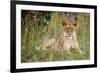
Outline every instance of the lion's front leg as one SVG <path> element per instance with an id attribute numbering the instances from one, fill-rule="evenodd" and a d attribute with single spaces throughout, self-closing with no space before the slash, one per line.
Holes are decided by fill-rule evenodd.
<path id="1" fill-rule="evenodd" d="M 80 48 L 77 40 L 74 40 L 72 44 L 72 48 L 74 48 L 76 52 L 81 53 L 82 53 L 82 50 Z"/>

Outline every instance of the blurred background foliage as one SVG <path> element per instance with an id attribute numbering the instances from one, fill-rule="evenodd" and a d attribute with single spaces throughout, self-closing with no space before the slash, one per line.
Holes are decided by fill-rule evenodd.
<path id="1" fill-rule="evenodd" d="M 77 15 L 78 20 L 77 23 L 77 27 L 76 32 L 77 30 L 77 36 L 80 48 L 86 53 L 83 55 L 81 55 L 77 53 L 72 49 L 72 53 L 69 54 L 64 51 L 56 51 L 50 50 L 46 51 L 40 50 L 36 50 L 36 47 L 41 45 L 42 44 L 44 39 L 46 38 L 50 39 L 48 38 L 54 38 L 60 35 L 61 35 L 61 34 L 63 30 L 61 28 L 61 24 L 63 17 L 63 12 L 58 12 L 42 11 L 26 10 L 22 10 L 21 13 L 21 62 L 39 62 L 52 61 L 56 61 L 73 60 L 85 60 L 90 58 L 90 14 L 88 13 L 76 13 Z M 68 13 L 67 11 L 66 13 Z"/>

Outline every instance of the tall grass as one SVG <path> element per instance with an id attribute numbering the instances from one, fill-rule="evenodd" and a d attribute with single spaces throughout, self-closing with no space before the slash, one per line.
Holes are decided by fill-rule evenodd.
<path id="1" fill-rule="evenodd" d="M 37 62 L 54 61 L 77 60 L 85 60 L 90 58 L 90 29 L 90 17 L 88 13 L 77 13 L 78 17 L 77 27 L 76 32 L 77 30 L 77 36 L 80 48 L 86 53 L 84 54 L 80 54 L 76 53 L 74 49 L 71 49 L 71 53 L 67 53 L 66 51 L 56 51 L 49 49 L 45 51 L 43 50 L 36 50 L 37 45 L 38 46 L 41 46 L 43 42 L 45 39 L 46 38 L 51 38 L 55 37 L 60 36 L 63 30 L 62 30 L 61 26 L 62 16 L 62 12 L 42 12 L 44 11 L 41 12 L 37 11 L 33 14 L 36 14 L 36 18 L 35 15 L 32 15 L 29 13 L 26 15 L 25 16 L 25 17 L 21 24 L 21 62 L 26 62 L 24 63 L 29 62 L 27 63 L 32 62 Z M 47 21 L 48 23 L 44 22 Z M 32 17 L 34 16 L 34 18 Z M 22 12 L 23 14 L 23 11 Z"/>

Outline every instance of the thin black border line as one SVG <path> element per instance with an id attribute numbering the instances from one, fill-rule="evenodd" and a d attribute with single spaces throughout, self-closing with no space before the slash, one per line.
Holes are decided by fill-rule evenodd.
<path id="1" fill-rule="evenodd" d="M 45 71 L 54 70 L 58 70 L 71 69 L 79 69 L 86 68 L 90 68 L 97 67 L 93 64 L 88 64 L 90 65 L 80 65 L 68 66 L 59 66 L 51 67 L 47 67 L 35 68 L 28 68 L 20 69 L 16 69 L 16 72 L 25 72 L 38 71 Z"/>
<path id="2" fill-rule="evenodd" d="M 93 5 L 88 5 L 76 4 L 70 4 L 66 3 L 68 4 L 62 3 L 54 3 L 46 2 L 42 2 L 30 1 L 16 1 L 16 4 L 27 5 L 36 5 L 47 6 L 51 6 L 55 7 L 53 6 L 58 7 L 66 7 L 79 8 L 93 8 L 93 9 L 97 6 Z"/>
<path id="3" fill-rule="evenodd" d="M 86 68 L 97 67 L 97 6 L 89 5 L 84 5 L 72 4 L 68 4 L 54 3 L 40 2 L 26 1 L 11 1 L 11 28 L 10 32 L 11 32 L 10 38 L 11 54 L 10 53 L 11 57 L 10 61 L 11 60 L 10 62 L 11 66 L 10 65 L 11 72 L 24 72 L 35 71 L 39 71 L 52 70 L 56 70 L 69 69 L 73 69 Z M 82 65 L 67 66 L 62 66 L 48 67 L 34 68 L 28 68 L 20 69 L 16 69 L 16 6 L 17 4 L 26 5 L 34 5 L 47 6 L 51 6 L 55 7 L 53 6 L 60 7 L 68 7 L 72 8 L 70 7 L 75 8 L 83 8 L 94 9 L 94 25 L 95 23 L 94 27 L 95 31 L 94 29 L 95 36 L 94 34 L 94 64 Z"/>
<path id="4" fill-rule="evenodd" d="M 94 63 L 96 67 L 97 65 L 97 7 L 95 7 L 94 10 Z"/>
<path id="5" fill-rule="evenodd" d="M 59 66 L 51 67 L 47 67 L 35 68 L 28 68 L 20 69 L 16 69 L 16 72 L 24 72 L 37 71 L 43 71 L 54 70 L 58 70 L 71 69 L 78 69 L 85 68 L 89 68 L 98 67 L 93 64 L 89 64 L 87 65 L 80 65 L 68 66 Z"/>
<path id="6" fill-rule="evenodd" d="M 13 1 L 12 0 L 10 6 L 12 7 L 10 9 L 11 13 L 10 11 L 11 15 L 11 19 L 10 24 L 11 22 L 10 29 L 11 27 L 10 32 L 10 45 L 11 51 L 10 55 L 11 57 L 10 62 L 11 66 L 10 64 L 10 70 L 11 72 L 15 72 L 16 70 L 16 3 Z"/>

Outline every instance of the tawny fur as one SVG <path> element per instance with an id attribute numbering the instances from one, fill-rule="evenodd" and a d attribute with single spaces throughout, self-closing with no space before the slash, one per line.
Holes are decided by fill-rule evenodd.
<path id="1" fill-rule="evenodd" d="M 81 53 L 82 51 L 80 49 L 77 38 L 76 33 L 76 23 L 74 19 L 73 21 L 67 20 L 65 21 L 64 19 L 62 22 L 62 26 L 63 32 L 60 37 L 49 39 L 45 39 L 39 48 L 38 46 L 37 49 L 43 48 L 41 49 L 43 50 L 47 50 L 48 48 L 46 47 L 51 46 L 52 49 L 57 50 L 64 50 L 70 52 L 71 47 L 72 48 L 76 50 L 77 52 Z"/>

